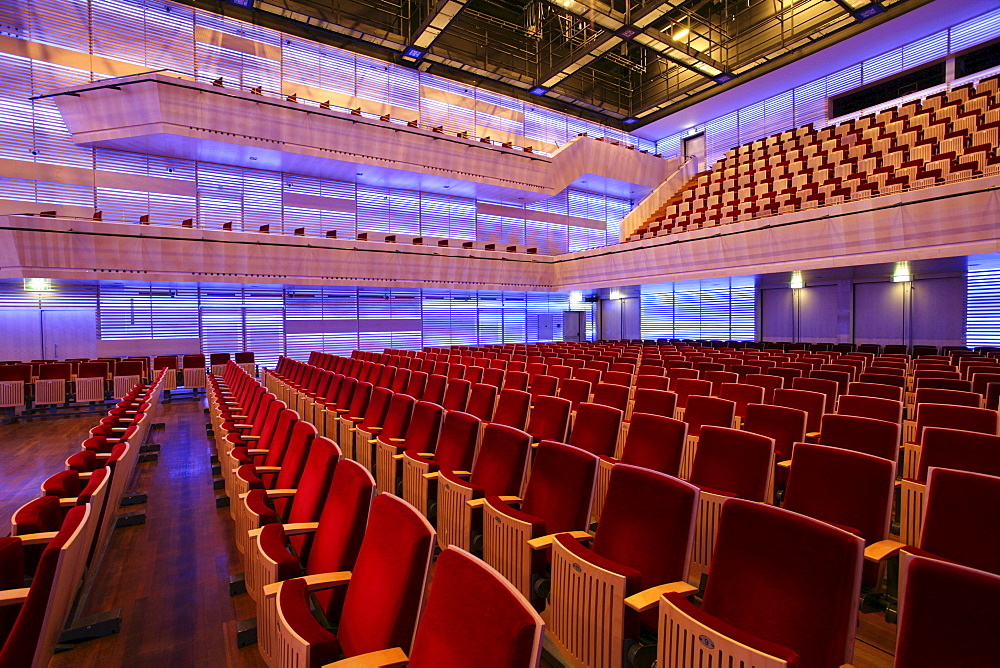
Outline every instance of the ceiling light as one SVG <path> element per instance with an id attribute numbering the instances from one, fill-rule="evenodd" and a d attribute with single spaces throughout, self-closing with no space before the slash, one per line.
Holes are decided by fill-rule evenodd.
<path id="1" fill-rule="evenodd" d="M 687 28 L 682 28 L 672 35 L 672 39 L 676 41 L 682 39 L 687 36 L 691 31 Z"/>
<path id="2" fill-rule="evenodd" d="M 24 279 L 23 288 L 25 291 L 36 292 L 42 292 L 51 291 L 52 288 L 50 280 L 46 278 L 30 278 Z"/>
<path id="3" fill-rule="evenodd" d="M 569 303 L 574 305 L 579 304 L 583 302 L 583 295 L 581 291 L 572 291 L 569 295 Z"/>
<path id="4" fill-rule="evenodd" d="M 908 282 L 912 280 L 909 267 L 908 262 L 897 262 L 894 271 L 892 278 L 892 282 Z"/>
<path id="5" fill-rule="evenodd" d="M 790 287 L 792 289 L 799 289 L 804 288 L 804 281 L 802 275 L 800 271 L 794 271 L 791 276 Z"/>

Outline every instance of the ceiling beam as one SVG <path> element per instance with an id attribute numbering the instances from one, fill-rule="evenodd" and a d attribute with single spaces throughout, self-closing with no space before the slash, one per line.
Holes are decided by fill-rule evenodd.
<path id="1" fill-rule="evenodd" d="M 422 22 L 410 37 L 408 46 L 404 51 L 404 56 L 413 60 L 418 60 L 427 52 L 433 43 L 460 13 L 467 4 L 467 0 L 439 0 L 431 12 Z"/>
<path id="2" fill-rule="evenodd" d="M 564 59 L 539 77 L 538 82 L 540 88 L 549 89 L 598 59 L 614 47 L 626 40 L 631 39 L 654 51 L 672 62 L 707 78 L 714 78 L 726 70 L 721 64 L 687 45 L 666 38 L 658 31 L 650 27 L 652 23 L 682 6 L 685 1 L 650 2 L 640 8 L 629 17 L 616 13 L 612 14 L 599 9 L 589 0 L 548 0 L 559 10 L 590 21 L 607 32 L 591 42 L 589 46 Z M 698 6 L 704 4 L 704 0 Z"/>

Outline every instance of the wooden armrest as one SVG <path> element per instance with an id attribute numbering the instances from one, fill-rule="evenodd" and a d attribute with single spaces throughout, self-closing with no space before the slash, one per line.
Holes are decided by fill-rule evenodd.
<path id="1" fill-rule="evenodd" d="M 478 508 L 485 504 L 485 496 L 484 498 L 472 499 L 467 501 L 467 505 L 471 508 Z M 517 496 L 499 496 L 500 500 L 506 502 L 520 502 L 521 498 Z"/>
<path id="2" fill-rule="evenodd" d="M 394 443 L 401 443 L 405 442 L 405 438 L 390 438 L 388 440 Z"/>
<path id="3" fill-rule="evenodd" d="M 111 455 L 111 453 L 96 453 L 96 458 L 100 460 L 105 460 L 110 459 Z"/>
<path id="4" fill-rule="evenodd" d="M 251 455 L 266 455 L 269 451 L 269 449 L 247 449 L 246 454 Z"/>
<path id="5" fill-rule="evenodd" d="M 417 453 L 418 456 L 430 459 L 434 457 L 436 453 Z"/>
<path id="6" fill-rule="evenodd" d="M 0 590 L 0 607 L 11 605 L 22 604 L 25 600 L 29 592 L 29 588 L 17 588 L 19 589 Z"/>
<path id="7" fill-rule="evenodd" d="M 327 573 L 303 576 L 297 579 L 303 580 L 306 584 L 309 591 L 318 591 L 348 584 L 351 577 L 351 571 L 341 571 L 343 572 Z M 264 597 L 271 597 L 276 596 L 282 582 L 277 582 L 266 585 L 263 589 Z"/>
<path id="8" fill-rule="evenodd" d="M 528 540 L 527 543 L 531 549 L 536 550 L 549 548 L 557 534 L 549 534 L 540 537 Z M 592 539 L 592 535 L 584 531 L 561 532 L 567 533 L 572 537 L 580 541 Z"/>
<path id="9" fill-rule="evenodd" d="M 869 561 L 876 562 L 880 562 L 895 555 L 903 548 L 907 546 L 902 543 L 887 539 L 872 544 L 866 547 L 864 551 L 864 558 Z"/>
<path id="10" fill-rule="evenodd" d="M 777 468 L 782 468 L 786 469 L 790 468 L 791 462 L 791 460 L 783 460 L 776 463 Z"/>
<path id="11" fill-rule="evenodd" d="M 296 495 L 297 489 L 272 489 L 270 490 L 265 490 L 267 498 L 275 499 L 276 498 L 285 498 Z"/>
<path id="12" fill-rule="evenodd" d="M 259 474 L 266 473 L 276 473 L 280 472 L 281 468 L 280 466 L 257 466 L 254 471 Z"/>
<path id="13" fill-rule="evenodd" d="M 805 434 L 806 438 L 817 438 L 819 437 L 821 432 L 816 431 L 818 432 L 808 432 Z"/>
<path id="14" fill-rule="evenodd" d="M 38 545 L 43 545 L 49 543 L 54 539 L 58 532 L 53 531 L 51 532 L 45 532 L 25 534 L 17 536 L 21 541 L 23 546 Z"/>
<path id="15" fill-rule="evenodd" d="M 318 529 L 319 523 L 317 522 L 303 522 L 299 523 L 283 524 L 283 529 L 286 536 L 302 535 L 308 533 L 314 532 Z"/>
<path id="16" fill-rule="evenodd" d="M 286 537 L 294 535 L 302 535 L 316 531 L 318 527 L 318 522 L 305 522 L 303 523 L 294 523 L 282 525 Z M 262 529 L 256 528 L 248 531 L 250 538 L 254 539 L 258 537 Z"/>
<path id="17" fill-rule="evenodd" d="M 457 470 L 450 472 L 454 475 L 459 476 L 471 476 L 471 471 Z"/>
<path id="18" fill-rule="evenodd" d="M 422 474 L 422 477 L 428 480 L 433 480 L 438 478 L 440 473 L 436 472 L 428 472 L 430 473 L 426 473 Z"/>
<path id="19" fill-rule="evenodd" d="M 234 430 L 235 429 L 249 429 L 253 428 L 253 424 L 240 423 L 233 425 Z"/>
<path id="20" fill-rule="evenodd" d="M 81 479 L 87 479 L 89 480 L 93 474 L 93 472 L 81 472 L 78 474 Z"/>
<path id="21" fill-rule="evenodd" d="M 60 507 L 72 507 L 77 505 L 78 497 L 67 497 L 65 498 L 60 498 L 59 503 Z"/>
<path id="22" fill-rule="evenodd" d="M 249 416 L 247 415 L 234 415 L 236 414 L 228 416 L 230 420 L 245 420 L 249 418 Z"/>
<path id="23" fill-rule="evenodd" d="M 125 427 L 114 427 L 110 430 L 113 432 L 117 432 L 121 433 L 125 432 L 129 428 Z"/>
<path id="24" fill-rule="evenodd" d="M 400 647 L 358 655 L 325 665 L 323 668 L 402 668 L 408 664 L 408 657 Z"/>
<path id="25" fill-rule="evenodd" d="M 369 428 L 371 434 L 377 434 L 384 428 L 381 426 L 373 426 Z"/>
<path id="26" fill-rule="evenodd" d="M 647 589 L 631 596 L 625 598 L 625 604 L 637 612 L 644 612 L 651 609 L 658 604 L 659 599 L 663 594 L 670 593 L 680 593 L 687 596 L 691 595 L 697 591 L 697 587 L 692 586 L 685 582 L 674 582 L 660 585 Z"/>
<path id="27" fill-rule="evenodd" d="M 403 454 L 393 454 L 392 457 L 393 461 L 394 460 L 400 461 L 405 458 Z"/>
<path id="28" fill-rule="evenodd" d="M 249 441 L 256 441 L 260 440 L 261 436 L 259 435 L 244 435 L 240 437 L 242 440 Z"/>

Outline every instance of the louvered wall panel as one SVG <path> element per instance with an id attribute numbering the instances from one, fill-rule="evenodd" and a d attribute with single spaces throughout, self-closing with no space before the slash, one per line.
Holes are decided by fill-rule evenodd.
<path id="1" fill-rule="evenodd" d="M 933 61 L 994 39 L 1000 32 L 1000 10 L 996 10 L 925 37 L 796 88 L 793 92 L 794 104 L 786 107 L 795 111 L 789 115 L 783 102 L 788 91 L 762 101 L 769 109 L 765 121 L 756 104 L 726 115 L 738 114 L 739 139 L 716 137 L 718 117 L 702 125 L 663 137 L 655 143 L 656 151 L 668 157 L 682 156 L 684 136 L 706 130 L 707 159 L 710 164 L 721 157 L 728 149 L 770 134 L 811 123 L 818 127 L 828 120 L 828 98 Z"/>
<path id="2" fill-rule="evenodd" d="M 674 338 L 728 340 L 754 340 L 756 327 L 755 282 L 753 276 L 724 279 L 708 279 L 670 283 L 642 285 L 640 302 L 641 316 L 641 334 L 643 339 Z"/>

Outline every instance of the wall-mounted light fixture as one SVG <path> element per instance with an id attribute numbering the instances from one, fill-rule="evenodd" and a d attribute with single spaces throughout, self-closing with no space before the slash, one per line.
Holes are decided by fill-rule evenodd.
<path id="1" fill-rule="evenodd" d="M 624 293 L 617 289 L 612 289 L 608 297 L 613 300 L 620 300 L 625 298 Z"/>
<path id="2" fill-rule="evenodd" d="M 902 261 L 904 262 L 897 262 L 894 271 L 892 278 L 892 282 L 910 282 L 912 279 L 908 262 Z"/>
<path id="3" fill-rule="evenodd" d="M 583 301 L 583 296 L 581 291 L 571 291 L 569 294 L 569 303 L 572 305 L 580 305 Z"/>
<path id="4" fill-rule="evenodd" d="M 25 291 L 34 292 L 45 292 L 53 290 L 50 279 L 44 278 L 29 278 L 24 280 L 23 286 Z"/>
<path id="5" fill-rule="evenodd" d="M 790 282 L 790 289 L 799 289 L 804 288 L 804 280 L 800 271 L 793 271 Z"/>

